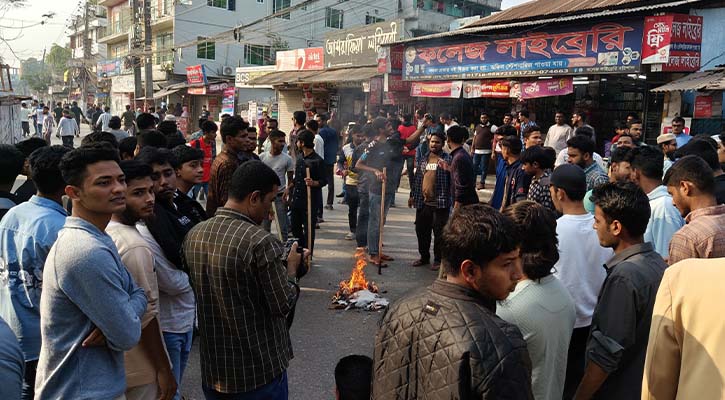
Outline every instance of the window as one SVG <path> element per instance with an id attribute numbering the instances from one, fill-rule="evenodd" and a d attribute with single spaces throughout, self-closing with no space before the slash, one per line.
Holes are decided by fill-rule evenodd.
<path id="1" fill-rule="evenodd" d="M 215 60 L 215 42 L 205 41 L 197 44 L 197 58 L 202 59 Z"/>
<path id="2" fill-rule="evenodd" d="M 291 6 L 291 0 L 273 0 L 273 14 L 275 14 Z M 286 14 L 279 15 L 278 18 L 289 19 L 290 19 L 290 14 L 288 13 L 284 13 Z"/>
<path id="3" fill-rule="evenodd" d="M 379 18 L 374 16 L 366 15 L 366 25 L 374 24 L 376 23 L 383 22 L 384 20 L 383 18 Z"/>
<path id="4" fill-rule="evenodd" d="M 252 45 L 246 44 L 244 49 L 245 59 L 245 64 L 258 65 L 275 65 L 274 52 L 271 46 Z"/>
<path id="5" fill-rule="evenodd" d="M 166 33 L 163 33 L 156 36 L 156 47 L 154 56 L 154 64 L 158 65 L 167 63 L 173 61 L 173 54 L 172 50 L 173 44 L 173 34 L 170 32 Z"/>
<path id="6" fill-rule="evenodd" d="M 207 0 L 207 5 L 213 7 L 221 8 L 226 9 L 228 8 L 228 1 L 226 0 Z"/>
<path id="7" fill-rule="evenodd" d="M 327 7 L 325 11 L 325 26 L 327 27 L 341 29 L 343 28 L 343 11 Z"/>
<path id="8" fill-rule="evenodd" d="M 264 4 L 264 0 L 257 0 L 257 3 L 260 4 Z"/>

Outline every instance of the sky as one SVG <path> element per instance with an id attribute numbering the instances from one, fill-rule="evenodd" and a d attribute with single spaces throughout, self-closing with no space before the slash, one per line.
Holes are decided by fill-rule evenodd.
<path id="1" fill-rule="evenodd" d="M 18 58 L 23 59 L 31 57 L 41 58 L 44 49 L 50 49 L 53 43 L 67 44 L 68 38 L 65 32 L 71 17 L 74 13 L 82 11 L 84 0 L 30 0 L 25 7 L 12 9 L 0 16 L 0 37 L 9 41 L 5 43 L 0 40 L 0 55 L 6 63 L 12 66 L 19 66 Z M 508 8 L 530 0 L 502 0 L 502 9 Z M 41 15 L 54 12 L 54 16 L 42 25 L 37 25 L 42 19 Z"/>

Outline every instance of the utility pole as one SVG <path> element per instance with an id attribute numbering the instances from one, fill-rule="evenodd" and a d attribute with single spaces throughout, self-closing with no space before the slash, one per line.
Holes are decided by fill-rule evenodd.
<path id="1" fill-rule="evenodd" d="M 81 81 L 81 106 L 84 113 L 86 113 L 87 108 L 88 88 L 88 82 L 89 78 L 88 73 L 87 63 L 91 58 L 91 45 L 89 37 L 89 11 L 90 5 L 88 0 L 85 1 L 84 17 L 83 47 L 83 59 L 81 65 L 80 77 Z"/>
<path id="2" fill-rule="evenodd" d="M 130 57 L 129 55 L 132 64 L 134 77 L 134 103 L 140 98 L 144 96 L 142 86 L 141 65 L 141 61 L 138 54 L 139 54 L 141 47 L 141 15 L 140 4 L 139 0 L 132 0 L 132 15 L 131 15 L 133 26 L 131 42 Z M 134 104 L 134 108 L 136 108 L 138 104 Z"/>
<path id="3" fill-rule="evenodd" d="M 150 102 L 152 106 L 154 106 L 153 93 L 153 83 L 152 42 L 151 19 L 151 0 L 144 0 L 144 59 L 145 63 L 144 67 L 145 79 L 145 94 L 146 102 Z"/>

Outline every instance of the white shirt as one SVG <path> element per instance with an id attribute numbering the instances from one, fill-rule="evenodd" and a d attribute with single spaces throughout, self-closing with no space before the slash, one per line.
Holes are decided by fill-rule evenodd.
<path id="1" fill-rule="evenodd" d="M 560 151 L 558 155 L 555 163 L 555 167 L 568 163 L 568 147 L 566 147 Z M 598 153 L 594 153 L 593 156 L 594 161 L 606 172 L 608 170 L 602 158 Z"/>
<path id="2" fill-rule="evenodd" d="M 574 134 L 574 130 L 570 126 L 566 124 L 559 126 L 555 124 L 550 127 L 548 131 L 544 142 L 544 146 L 551 147 L 555 149 L 557 153 L 562 150 L 568 148 L 566 143 Z"/>
<path id="3" fill-rule="evenodd" d="M 102 125 L 101 130 L 104 132 L 110 132 L 109 122 L 112 117 L 112 116 L 109 112 L 105 112 L 100 115 L 96 125 L 97 126 Z"/>
<path id="4" fill-rule="evenodd" d="M 324 139 L 318 134 L 315 135 L 314 142 L 314 150 L 320 157 L 324 158 Z"/>
<path id="5" fill-rule="evenodd" d="M 28 108 L 21 108 L 20 110 L 20 114 L 21 122 L 27 122 L 31 119 L 31 115 L 32 111 Z"/>
<path id="6" fill-rule="evenodd" d="M 58 134 L 61 136 L 73 136 L 80 133 L 78 125 L 73 117 L 70 118 L 62 117 L 59 122 L 58 127 Z"/>
<path id="7" fill-rule="evenodd" d="M 569 344 L 576 317 L 574 301 L 565 287 L 556 277 L 550 275 L 540 279 L 538 283 L 528 279 L 518 282 L 515 291 L 510 294 L 507 299 L 498 303 L 496 314 L 506 321 L 518 326 L 527 344 L 527 348 L 532 362 L 532 389 L 536 400 L 561 399 L 563 395 Z"/>
<path id="8" fill-rule="evenodd" d="M 449 124 L 445 124 L 444 127 L 444 132 L 446 132 L 447 134 L 448 129 L 453 126 L 458 126 L 459 124 L 455 121 L 451 121 L 451 123 Z"/>
<path id="9" fill-rule="evenodd" d="M 594 218 L 591 214 L 587 213 L 582 215 L 564 215 L 557 220 L 557 226 L 556 230 L 559 243 L 558 247 L 560 258 L 555 265 L 555 275 L 565 286 L 574 300 L 576 311 L 575 329 L 590 326 L 594 309 L 596 305 L 598 296 L 606 276 L 606 272 L 603 266 L 614 254 L 611 249 L 601 247 L 596 232 L 593 227 Z"/>

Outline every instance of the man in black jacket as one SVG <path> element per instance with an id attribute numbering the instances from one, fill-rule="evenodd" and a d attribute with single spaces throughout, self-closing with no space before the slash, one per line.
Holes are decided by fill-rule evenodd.
<path id="1" fill-rule="evenodd" d="M 374 355 L 373 400 L 404 399 L 533 399 L 531 384 L 531 363 L 525 343 L 518 328 L 500 319 L 495 313 L 495 302 L 507 298 L 522 277 L 519 249 L 521 238 L 512 220 L 486 205 L 477 204 L 458 208 L 445 228 L 442 239 L 442 265 L 448 274 L 445 280 L 438 280 L 428 287 L 411 293 L 391 306 L 384 318 L 376 339 Z"/>

